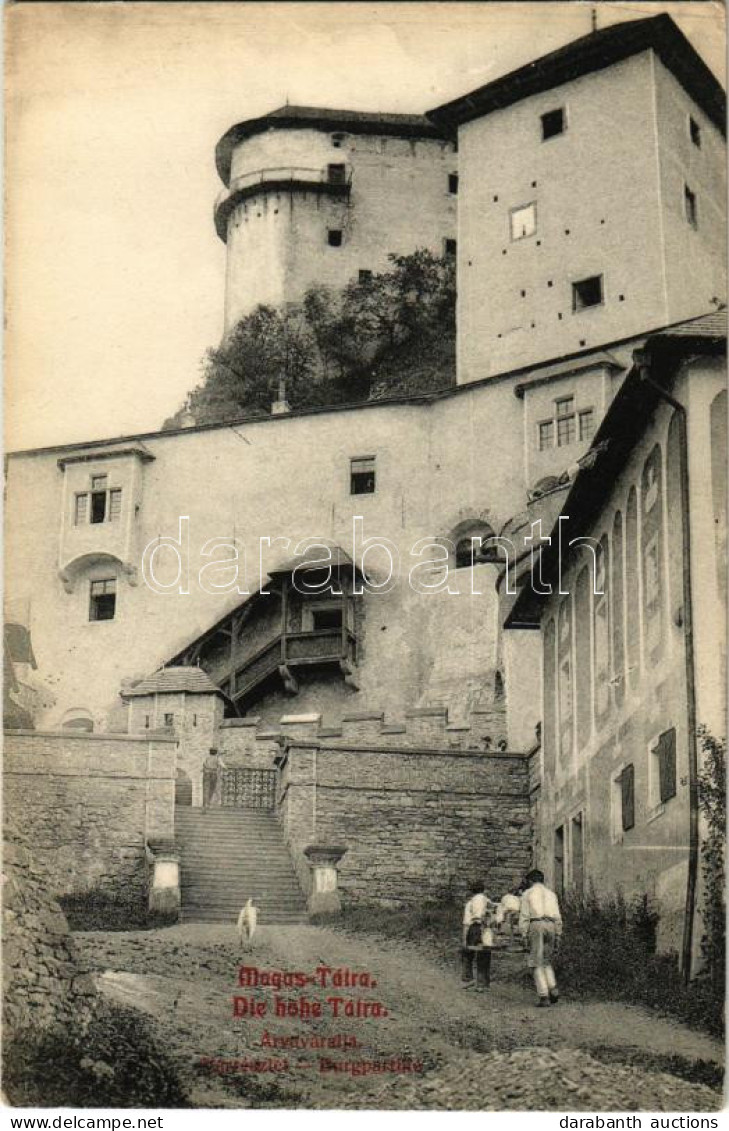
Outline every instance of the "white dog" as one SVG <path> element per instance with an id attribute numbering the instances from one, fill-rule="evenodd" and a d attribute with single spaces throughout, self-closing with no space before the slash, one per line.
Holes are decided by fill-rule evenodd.
<path id="1" fill-rule="evenodd" d="M 256 930 L 258 913 L 257 909 L 253 903 L 252 898 L 249 898 L 239 914 L 237 926 L 241 947 L 245 946 L 250 947 Z"/>

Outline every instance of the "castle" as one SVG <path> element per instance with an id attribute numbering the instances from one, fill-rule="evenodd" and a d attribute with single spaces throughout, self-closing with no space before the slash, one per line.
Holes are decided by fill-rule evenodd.
<path id="1" fill-rule="evenodd" d="M 685 915 L 687 878 L 696 888 L 695 724 L 722 729 L 723 693 L 707 658 L 717 645 L 709 595 L 722 600 L 721 419 L 725 220 L 724 92 L 670 17 L 662 15 L 604 28 L 421 117 L 289 106 L 231 128 L 215 152 L 224 187 L 215 205 L 215 228 L 227 247 L 225 323 L 228 330 L 259 302 L 296 305 L 311 282 L 337 287 L 385 268 L 388 256 L 424 247 L 457 261 L 457 385 L 440 392 L 15 453 L 8 460 L 7 527 L 9 608 L 27 608 L 32 651 L 19 649 L 15 668 L 36 728 L 64 740 L 158 744 L 166 764 L 160 798 L 189 789 L 193 809 L 202 802 L 202 764 L 209 745 L 218 745 L 251 771 L 288 773 L 284 827 L 303 885 L 307 829 L 297 827 L 296 783 L 322 819 L 315 836 L 352 842 L 341 866 L 342 890 L 366 900 L 367 843 L 387 851 L 392 798 L 367 824 L 345 798 L 345 788 L 397 792 L 400 804 L 435 787 L 453 794 L 434 870 L 462 876 L 469 854 L 456 830 L 459 819 L 490 839 L 483 862 L 505 884 L 535 857 L 560 887 L 617 882 L 662 900 L 665 945 L 693 953 Z M 579 509 L 579 537 L 596 536 L 595 575 L 611 580 L 607 598 L 574 560 L 574 593 L 547 596 L 526 567 L 537 521 L 545 537 Z M 418 888 L 412 861 L 435 814 L 424 809 L 408 858 L 391 846 L 387 881 L 371 894 L 408 901 Z M 693 586 L 693 634 L 682 584 L 695 505 L 708 491 L 716 514 L 697 518 L 711 589 Z M 649 379 L 689 406 L 688 440 L 681 441 Z M 15 740 L 24 753 L 35 740 L 16 723 Z M 668 517 L 684 513 L 681 544 Z M 174 842 L 174 819 L 159 840 Z M 554 571 L 552 544 L 541 558 Z M 680 486 L 689 461 L 691 491 Z M 620 806 L 636 810 L 627 827 Z"/>

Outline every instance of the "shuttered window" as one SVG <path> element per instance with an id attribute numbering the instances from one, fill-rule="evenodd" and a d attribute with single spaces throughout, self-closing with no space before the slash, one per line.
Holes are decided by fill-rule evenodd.
<path id="1" fill-rule="evenodd" d="M 631 764 L 624 767 L 620 775 L 621 805 L 621 823 L 623 832 L 633 828 L 635 823 L 634 766 Z"/>
<path id="2" fill-rule="evenodd" d="M 676 736 L 675 727 L 661 735 L 658 741 L 656 752 L 658 759 L 659 783 L 659 792 L 660 802 L 664 803 L 676 795 L 676 745 L 675 740 Z"/>
<path id="3" fill-rule="evenodd" d="M 109 516 L 110 522 L 119 521 L 121 514 L 121 503 L 122 493 L 120 489 L 112 489 L 109 493 L 110 499 Z"/>
<path id="4" fill-rule="evenodd" d="M 77 494 L 75 498 L 75 524 L 77 525 L 88 522 L 88 507 L 89 497 L 87 492 L 82 494 Z"/>

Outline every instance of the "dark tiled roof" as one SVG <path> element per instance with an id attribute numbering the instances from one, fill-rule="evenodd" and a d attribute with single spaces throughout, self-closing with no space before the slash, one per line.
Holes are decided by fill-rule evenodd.
<path id="1" fill-rule="evenodd" d="M 128 697 L 158 693 L 177 693 L 181 692 L 200 693 L 215 692 L 222 694 L 220 690 L 203 669 L 191 666 L 173 666 L 161 669 L 140 681 L 123 693 L 124 697 Z"/>
<path id="2" fill-rule="evenodd" d="M 233 147 L 246 138 L 273 129 L 295 129 L 303 127 L 325 131 L 340 132 L 386 136 L 436 138 L 442 136 L 436 126 L 423 115 L 371 112 L 331 108 L 287 105 L 254 119 L 245 120 L 233 126 L 222 136 L 216 148 L 216 167 L 223 182 L 228 186 Z"/>
<path id="3" fill-rule="evenodd" d="M 669 339 L 696 338 L 720 341 L 726 338 L 727 332 L 727 310 L 723 308 L 698 317 L 669 327 L 652 335 L 650 340 L 661 339 Z"/>
<path id="4" fill-rule="evenodd" d="M 429 111 L 427 116 L 446 133 L 465 123 L 591 72 L 599 70 L 651 48 L 721 132 L 725 133 L 726 98 L 724 89 L 668 14 L 661 15 L 612 25 L 575 40 L 560 48 L 469 93 Z"/>

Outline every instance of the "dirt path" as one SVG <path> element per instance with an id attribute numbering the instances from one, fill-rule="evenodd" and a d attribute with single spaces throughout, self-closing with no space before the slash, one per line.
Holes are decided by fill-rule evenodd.
<path id="1" fill-rule="evenodd" d="M 190 924 L 153 932 L 78 934 L 79 953 L 107 997 L 147 1012 L 178 1067 L 193 1106 L 428 1107 L 491 1109 L 624 1110 L 712 1110 L 722 1102 L 719 1091 L 652 1068 L 673 1067 L 669 1058 L 723 1065 L 724 1047 L 712 1038 L 637 1008 L 614 1003 L 562 1003 L 548 1010 L 535 1010 L 532 990 L 514 974 L 523 957 L 510 953 L 494 955 L 494 984 L 486 995 L 462 990 L 454 964 L 442 965 L 415 946 L 310 925 L 261 929 L 254 949 L 241 955 L 233 927 Z M 236 986 L 240 964 L 263 971 L 297 972 L 309 981 L 292 988 Z M 335 969 L 369 975 L 369 985 L 337 987 Z M 245 999 L 246 1016 L 233 1017 L 233 995 Z M 307 1016 L 276 1016 L 278 1008 L 303 1010 Z M 390 1069 L 361 1072 L 373 1063 Z"/>

